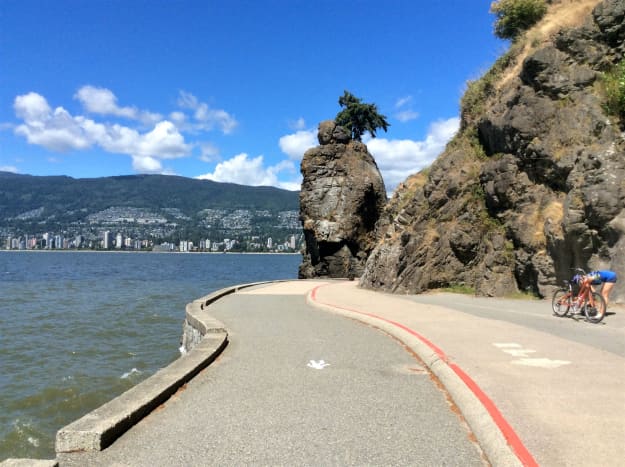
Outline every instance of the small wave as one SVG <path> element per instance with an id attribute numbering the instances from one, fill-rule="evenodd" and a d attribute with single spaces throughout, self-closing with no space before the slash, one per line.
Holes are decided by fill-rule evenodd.
<path id="1" fill-rule="evenodd" d="M 28 442 L 35 447 L 39 447 L 40 443 L 39 439 L 35 438 L 31 436 L 30 435 L 27 439 Z"/>
<path id="2" fill-rule="evenodd" d="M 135 373 L 139 374 L 142 372 L 137 369 L 138 368 L 133 368 L 128 372 L 124 373 L 121 377 L 121 379 L 126 379 Z"/>
<path id="3" fill-rule="evenodd" d="M 15 420 L 14 420 L 12 424 L 17 433 L 21 435 L 22 434 L 24 433 L 24 428 L 30 428 L 31 424 L 30 422 L 22 422 L 19 418 Z"/>

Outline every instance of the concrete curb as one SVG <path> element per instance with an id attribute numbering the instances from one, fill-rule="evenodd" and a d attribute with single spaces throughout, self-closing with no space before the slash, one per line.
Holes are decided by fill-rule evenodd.
<path id="1" fill-rule="evenodd" d="M 182 386 L 213 361 L 227 345 L 227 333 L 221 332 L 208 335 L 190 352 L 119 396 L 58 431 L 56 437 L 55 449 L 57 453 L 65 453 L 102 450 L 111 444 L 120 436 L 175 393 Z"/>
<path id="2" fill-rule="evenodd" d="M 106 448 L 125 432 L 170 397 L 180 388 L 206 367 L 211 364 L 228 344 L 228 334 L 223 324 L 209 315 L 208 308 L 210 304 L 240 289 L 263 283 L 254 283 L 223 288 L 186 305 L 185 316 L 188 323 L 200 333 L 201 340 L 194 345 L 191 351 L 124 393 L 61 429 L 57 432 L 55 447 L 57 454 L 90 451 L 99 451 Z"/>
<path id="3" fill-rule="evenodd" d="M 510 445 L 484 405 L 450 366 L 450 363 L 440 358 L 440 354 L 435 351 L 421 340 L 398 325 L 378 317 L 354 310 L 347 309 L 316 301 L 313 290 L 307 294 L 306 299 L 307 303 L 319 309 L 348 317 L 380 329 L 398 339 L 418 355 L 446 389 L 468 424 L 489 461 L 493 466 L 522 466 L 523 464 L 513 451 Z"/>
<path id="4" fill-rule="evenodd" d="M 43 460 L 16 458 L 8 458 L 1 462 L 0 463 L 0 467 L 58 467 L 59 463 L 55 460 Z"/>
<path id="5" fill-rule="evenodd" d="M 169 398 L 179 389 L 201 371 L 212 363 L 228 344 L 228 334 L 224 325 L 209 314 L 209 306 L 216 301 L 239 290 L 250 287 L 284 281 L 267 281 L 241 284 L 221 289 L 187 304 L 185 311 L 185 320 L 198 332 L 201 337 L 186 354 L 124 393 L 59 430 L 56 436 L 55 449 L 57 454 L 102 450 L 110 445 L 125 432 Z"/>

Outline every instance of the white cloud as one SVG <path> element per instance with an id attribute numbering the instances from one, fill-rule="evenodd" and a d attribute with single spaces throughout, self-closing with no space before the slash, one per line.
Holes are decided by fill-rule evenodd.
<path id="1" fill-rule="evenodd" d="M 294 130 L 303 130 L 307 127 L 306 126 L 305 118 L 301 117 L 300 118 L 294 121 L 290 121 L 289 123 L 289 127 Z"/>
<path id="2" fill-rule="evenodd" d="M 132 164 L 134 170 L 140 173 L 163 173 L 163 168 L 161 162 L 157 159 L 153 157 L 147 156 L 132 156 Z"/>
<path id="3" fill-rule="evenodd" d="M 74 98 L 80 101 L 85 109 L 89 112 L 106 115 L 109 114 L 128 118 L 135 119 L 137 114 L 137 109 L 130 107 L 119 107 L 117 104 L 117 98 L 111 91 L 105 88 L 99 88 L 87 85 L 79 89 Z"/>
<path id="4" fill-rule="evenodd" d="M 195 178 L 224 182 L 255 186 L 273 186 L 291 190 L 297 190 L 301 187 L 301 182 L 295 180 L 283 182 L 278 180 L 278 174 L 283 171 L 294 172 L 294 165 L 292 161 L 284 160 L 273 166 L 264 168 L 262 155 L 250 159 L 246 153 L 241 153 L 228 160 L 218 163 L 213 172 L 198 176 Z"/>
<path id="5" fill-rule="evenodd" d="M 178 126 L 185 124 L 186 120 L 186 116 L 183 112 L 175 111 L 170 113 L 169 118 L 170 120 Z"/>
<path id="6" fill-rule="evenodd" d="M 72 117 L 63 107 L 57 107 L 53 112 L 44 97 L 36 93 L 32 92 L 25 95 L 17 96 L 14 102 L 14 109 L 17 117 L 22 119 L 25 123 L 15 126 L 15 133 L 26 138 L 29 143 L 39 145 L 51 150 L 63 152 L 74 149 L 85 149 L 91 146 L 92 142 L 82 127 L 84 119 L 80 117 Z"/>
<path id="7" fill-rule="evenodd" d="M 83 105 L 85 115 L 72 115 L 62 107 L 52 108 L 45 97 L 35 92 L 17 96 L 14 101 L 15 114 L 20 121 L 16 124 L 5 124 L 6 128 L 23 137 L 31 144 L 38 145 L 55 152 L 64 152 L 74 150 L 85 150 L 97 147 L 107 152 L 131 156 L 133 168 L 137 171 L 155 173 L 167 173 L 161 164 L 163 160 L 188 156 L 194 148 L 199 148 L 201 161 L 214 161 L 220 150 L 209 143 L 195 142 L 191 144 L 186 142 L 182 132 L 196 133 L 217 129 L 229 134 L 237 125 L 237 121 L 224 110 L 210 108 L 208 104 L 201 102 L 192 94 L 181 91 L 177 102 L 179 109 L 170 112 L 168 120 L 159 114 L 141 110 L 133 106 L 120 106 L 115 95 L 110 89 L 87 85 L 80 87 L 73 97 Z M 112 121 L 98 121 L 98 116 L 108 116 Z M 131 120 L 130 124 L 119 124 L 119 119 Z"/>
<path id="8" fill-rule="evenodd" d="M 201 151 L 200 160 L 207 162 L 212 162 L 218 157 L 220 152 L 218 148 L 210 143 L 203 143 L 199 145 Z"/>
<path id="9" fill-rule="evenodd" d="M 448 141 L 452 138 L 459 128 L 459 118 L 450 118 L 452 119 L 438 121 L 432 124 L 425 139 L 421 141 L 409 140 L 390 140 L 382 138 L 365 139 L 369 151 L 374 157 L 385 181 L 386 189 L 391 191 L 408 176 L 430 165 L 433 161 L 443 150 Z"/>
<path id="10" fill-rule="evenodd" d="M 131 153 L 146 156 L 152 156 L 164 159 L 170 159 L 182 157 L 189 153 L 190 147 L 185 143 L 184 138 L 179 132 L 177 128 L 170 121 L 163 121 L 156 124 L 153 130 L 142 135 L 137 135 L 136 144 L 136 148 L 131 148 Z"/>
<path id="11" fill-rule="evenodd" d="M 405 110 L 395 114 L 395 118 L 401 122 L 403 123 L 409 121 L 417 119 L 419 116 L 418 112 L 417 112 L 410 110 Z"/>
<path id="12" fill-rule="evenodd" d="M 153 172 L 162 170 L 159 160 L 183 157 L 190 153 L 191 146 L 185 143 L 184 138 L 173 123 L 166 121 L 159 121 L 150 132 L 143 133 L 131 128 L 117 124 L 102 124 L 81 116 L 73 116 L 60 106 L 53 111 L 44 97 L 34 92 L 16 97 L 14 107 L 17 117 L 23 119 L 24 123 L 15 127 L 15 133 L 26 138 L 29 143 L 39 145 L 54 151 L 80 150 L 98 146 L 108 152 L 128 155 L 133 158 L 133 165 L 135 169 Z M 107 97 L 102 97 L 99 105 L 104 109 Z"/>
<path id="13" fill-rule="evenodd" d="M 234 117 L 224 110 L 218 109 L 212 109 L 205 103 L 201 102 L 192 94 L 181 90 L 177 103 L 179 107 L 193 111 L 194 123 L 187 122 L 187 126 L 183 128 L 190 131 L 197 130 L 209 131 L 217 127 L 225 134 L 231 133 L 236 127 L 238 123 Z"/>
<path id="14" fill-rule="evenodd" d="M 412 96 L 407 96 L 400 98 L 396 101 L 395 106 L 395 108 L 399 109 L 412 101 Z"/>
<path id="15" fill-rule="evenodd" d="M 6 172 L 17 173 L 18 173 L 18 169 L 14 166 L 0 166 L 0 171 Z"/>
<path id="16" fill-rule="evenodd" d="M 34 92 L 31 92 L 25 95 L 17 96 L 14 102 L 14 109 L 18 117 L 23 119 L 27 123 L 37 122 L 49 117 L 51 109 L 44 97 Z"/>
<path id="17" fill-rule="evenodd" d="M 419 117 L 419 113 L 409 108 L 406 108 L 407 105 L 412 103 L 413 97 L 411 96 L 406 96 L 398 99 L 395 104 L 395 107 L 398 111 L 393 115 L 396 119 L 403 123 L 413 120 L 417 119 Z"/>
<path id="18" fill-rule="evenodd" d="M 292 159 L 296 160 L 300 160 L 307 149 L 317 146 L 317 131 L 313 130 L 300 130 L 293 134 L 282 136 L 279 140 L 279 145 L 282 151 Z"/>
<path id="19" fill-rule="evenodd" d="M 74 96 L 75 99 L 79 100 L 87 112 L 103 115 L 112 115 L 140 121 L 146 124 L 154 124 L 163 118 L 160 114 L 144 111 L 140 111 L 135 107 L 120 107 L 117 103 L 117 98 L 111 90 L 87 85 L 80 88 Z"/>

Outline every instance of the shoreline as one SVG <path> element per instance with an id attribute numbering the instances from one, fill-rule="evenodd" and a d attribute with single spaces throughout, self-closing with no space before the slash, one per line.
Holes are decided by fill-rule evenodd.
<path id="1" fill-rule="evenodd" d="M 211 252 L 205 251 L 191 252 L 169 251 L 139 251 L 117 250 L 101 250 L 79 249 L 56 249 L 52 250 L 40 249 L 25 249 L 21 250 L 17 249 L 13 250 L 1 249 L 0 253 L 10 252 L 19 253 L 99 253 L 132 254 L 175 254 L 194 255 L 198 254 L 217 255 L 301 255 L 301 252 Z"/>

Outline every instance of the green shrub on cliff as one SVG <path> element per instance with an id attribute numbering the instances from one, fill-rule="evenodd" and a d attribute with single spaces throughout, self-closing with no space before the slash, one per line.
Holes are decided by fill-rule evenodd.
<path id="1" fill-rule="evenodd" d="M 337 115 L 335 119 L 336 124 L 345 127 L 352 135 L 353 139 L 360 141 L 364 133 L 368 132 L 375 138 L 377 129 L 381 128 L 386 132 L 390 125 L 387 121 L 385 116 L 378 113 L 376 105 L 363 103 L 361 99 L 356 97 L 348 91 L 344 91 L 344 95 L 339 98 L 339 105 L 344 108 Z"/>
<path id="2" fill-rule="evenodd" d="M 609 114 L 616 115 L 625 120 L 625 59 L 617 65 L 609 72 L 604 77 L 604 81 L 606 93 L 606 109 Z"/>
<path id="3" fill-rule="evenodd" d="M 547 5 L 545 0 L 499 0 L 491 4 L 490 12 L 496 16 L 495 27 L 495 34 L 498 38 L 515 40 L 524 32 L 539 21 L 547 13 Z"/>

